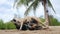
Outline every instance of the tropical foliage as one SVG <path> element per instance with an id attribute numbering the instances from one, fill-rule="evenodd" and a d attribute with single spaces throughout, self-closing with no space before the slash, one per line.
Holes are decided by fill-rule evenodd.
<path id="1" fill-rule="evenodd" d="M 57 26 L 55 25 L 59 26 L 60 24 L 60 22 L 55 18 L 51 15 L 48 17 L 50 18 L 50 22 L 49 25 L 53 26 Z"/>
<path id="2" fill-rule="evenodd" d="M 53 15 L 49 15 L 50 22 L 49 25 L 52 26 L 60 26 L 60 22 L 55 18 L 54 19 Z M 45 22 L 45 19 L 44 18 L 40 18 L 41 21 L 44 22 Z"/>
<path id="3" fill-rule="evenodd" d="M 46 25 L 49 25 L 50 21 L 49 23 L 49 16 L 48 18 L 49 15 L 48 14 L 49 10 L 48 12 L 48 7 L 52 8 L 54 12 L 55 12 L 55 11 L 50 1 L 51 0 L 15 0 L 15 2 L 14 6 L 18 8 L 20 5 L 24 5 L 28 7 L 26 11 L 25 12 L 25 16 L 27 16 L 31 9 L 32 7 L 34 11 L 34 16 L 35 14 L 37 6 L 38 8 L 39 3 L 43 3 L 42 4 L 44 8 L 44 12 Z M 29 3 L 32 2 L 31 4 Z M 29 4 L 30 4 L 30 5 L 29 6 Z"/>
<path id="4" fill-rule="evenodd" d="M 14 26 L 13 22 L 8 22 L 4 23 L 3 20 L 0 19 L 0 29 L 16 29 L 15 24 Z M 50 20 L 50 24 L 48 25 L 53 26 L 60 26 L 60 22 L 55 18 L 51 15 L 49 16 Z M 40 18 L 40 19 L 43 23 L 45 20 L 44 18 Z"/>
<path id="5" fill-rule="evenodd" d="M 4 23 L 3 20 L 0 20 L 0 29 L 16 29 L 15 24 L 14 26 L 13 22 L 8 22 Z"/>
<path id="6" fill-rule="evenodd" d="M 16 8 L 21 7 L 19 6 L 24 5 L 28 7 L 26 11 L 25 10 L 25 15 L 29 15 L 28 14 L 30 11 L 32 7 L 34 9 L 34 13 L 35 15 L 35 11 L 39 4 L 39 3 L 43 3 L 41 4 L 44 5 L 44 2 L 45 0 L 15 0 L 14 6 L 16 6 Z M 50 1 L 51 0 L 46 0 L 46 7 L 47 6 L 51 7 L 53 9 L 54 13 L 55 11 Z M 30 3 L 31 3 L 31 4 L 30 5 Z"/>

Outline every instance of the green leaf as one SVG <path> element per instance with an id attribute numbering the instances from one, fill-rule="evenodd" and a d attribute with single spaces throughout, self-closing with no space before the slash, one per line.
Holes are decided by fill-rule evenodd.
<path id="1" fill-rule="evenodd" d="M 33 2 L 32 3 L 25 12 L 25 14 L 23 15 L 27 16 L 27 15 L 30 11 L 33 6 L 33 9 L 36 10 L 36 9 L 38 5 L 40 0 L 36 0 Z M 35 11 L 33 12 L 35 13 Z"/>
<path id="2" fill-rule="evenodd" d="M 50 1 L 51 0 L 46 1 L 48 2 L 48 6 L 51 7 L 54 12 L 55 13 L 56 13 Z"/>
<path id="3" fill-rule="evenodd" d="M 27 15 L 30 11 L 29 11 L 32 7 L 35 2 L 35 0 L 27 9 L 24 14 L 26 17 Z"/>
<path id="4" fill-rule="evenodd" d="M 34 14 L 35 15 L 36 10 L 39 4 L 39 2 L 40 1 L 36 0 L 34 4 L 33 3 L 33 8 L 34 12 L 33 10 Z"/>

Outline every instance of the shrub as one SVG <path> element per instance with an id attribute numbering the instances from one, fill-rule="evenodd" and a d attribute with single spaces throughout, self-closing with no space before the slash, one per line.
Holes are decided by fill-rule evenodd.
<path id="1" fill-rule="evenodd" d="M 0 20 L 0 29 L 5 29 L 5 23 L 4 25 L 3 20 Z"/>
<path id="2" fill-rule="evenodd" d="M 7 29 L 16 29 L 15 25 L 11 22 L 7 22 L 6 24 L 5 22 L 6 28 Z"/>
<path id="3" fill-rule="evenodd" d="M 0 29 L 16 29 L 15 24 L 14 26 L 13 22 L 10 22 L 4 23 L 3 20 L 0 20 Z"/>

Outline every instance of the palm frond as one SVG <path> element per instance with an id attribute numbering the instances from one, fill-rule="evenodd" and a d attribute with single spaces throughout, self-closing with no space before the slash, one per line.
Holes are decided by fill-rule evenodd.
<path id="1" fill-rule="evenodd" d="M 29 3 L 33 1 L 34 0 L 26 0 L 26 5 L 28 6 Z"/>
<path id="2" fill-rule="evenodd" d="M 30 11 L 29 10 L 33 7 L 31 6 L 35 3 L 33 2 L 27 9 L 24 14 L 26 17 L 27 15 Z"/>
<path id="3" fill-rule="evenodd" d="M 15 7 L 20 7 L 22 5 L 27 5 L 28 7 L 28 4 L 33 0 L 16 0 L 14 3 L 14 4 L 13 8 L 17 2 L 17 6 Z"/>
<path id="4" fill-rule="evenodd" d="M 28 10 L 26 10 L 24 15 L 27 16 L 27 14 L 31 11 L 28 11 L 32 8 L 33 4 L 37 1 L 36 0 L 33 2 L 32 3 L 27 9 Z"/>
<path id="5" fill-rule="evenodd" d="M 13 5 L 13 9 L 14 8 L 18 0 L 15 0 Z"/>
<path id="6" fill-rule="evenodd" d="M 55 13 L 56 13 L 50 1 L 48 0 L 47 3 L 48 1 L 48 6 L 51 7 L 54 12 Z"/>
<path id="7" fill-rule="evenodd" d="M 33 11 L 34 9 L 33 13 L 34 11 L 34 15 L 39 4 L 39 0 L 35 0 L 37 1 L 33 4 Z"/>
<path id="8" fill-rule="evenodd" d="M 29 11 L 33 6 L 34 14 L 35 14 L 36 9 L 39 4 L 39 2 L 42 0 L 35 0 L 28 8 L 25 12 L 25 14 L 23 15 L 27 16 L 27 14 L 31 11 Z"/>
<path id="9" fill-rule="evenodd" d="M 19 7 L 24 4 L 25 4 L 25 1 L 27 0 L 21 0 L 17 3 L 17 7 Z"/>

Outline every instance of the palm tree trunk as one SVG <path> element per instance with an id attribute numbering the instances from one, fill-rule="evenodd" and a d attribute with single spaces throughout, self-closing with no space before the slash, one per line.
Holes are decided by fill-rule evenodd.
<path id="1" fill-rule="evenodd" d="M 45 19 L 46 25 L 49 25 L 49 17 L 47 8 L 46 3 L 48 1 L 44 0 L 43 5 L 44 3 L 44 11 Z"/>

